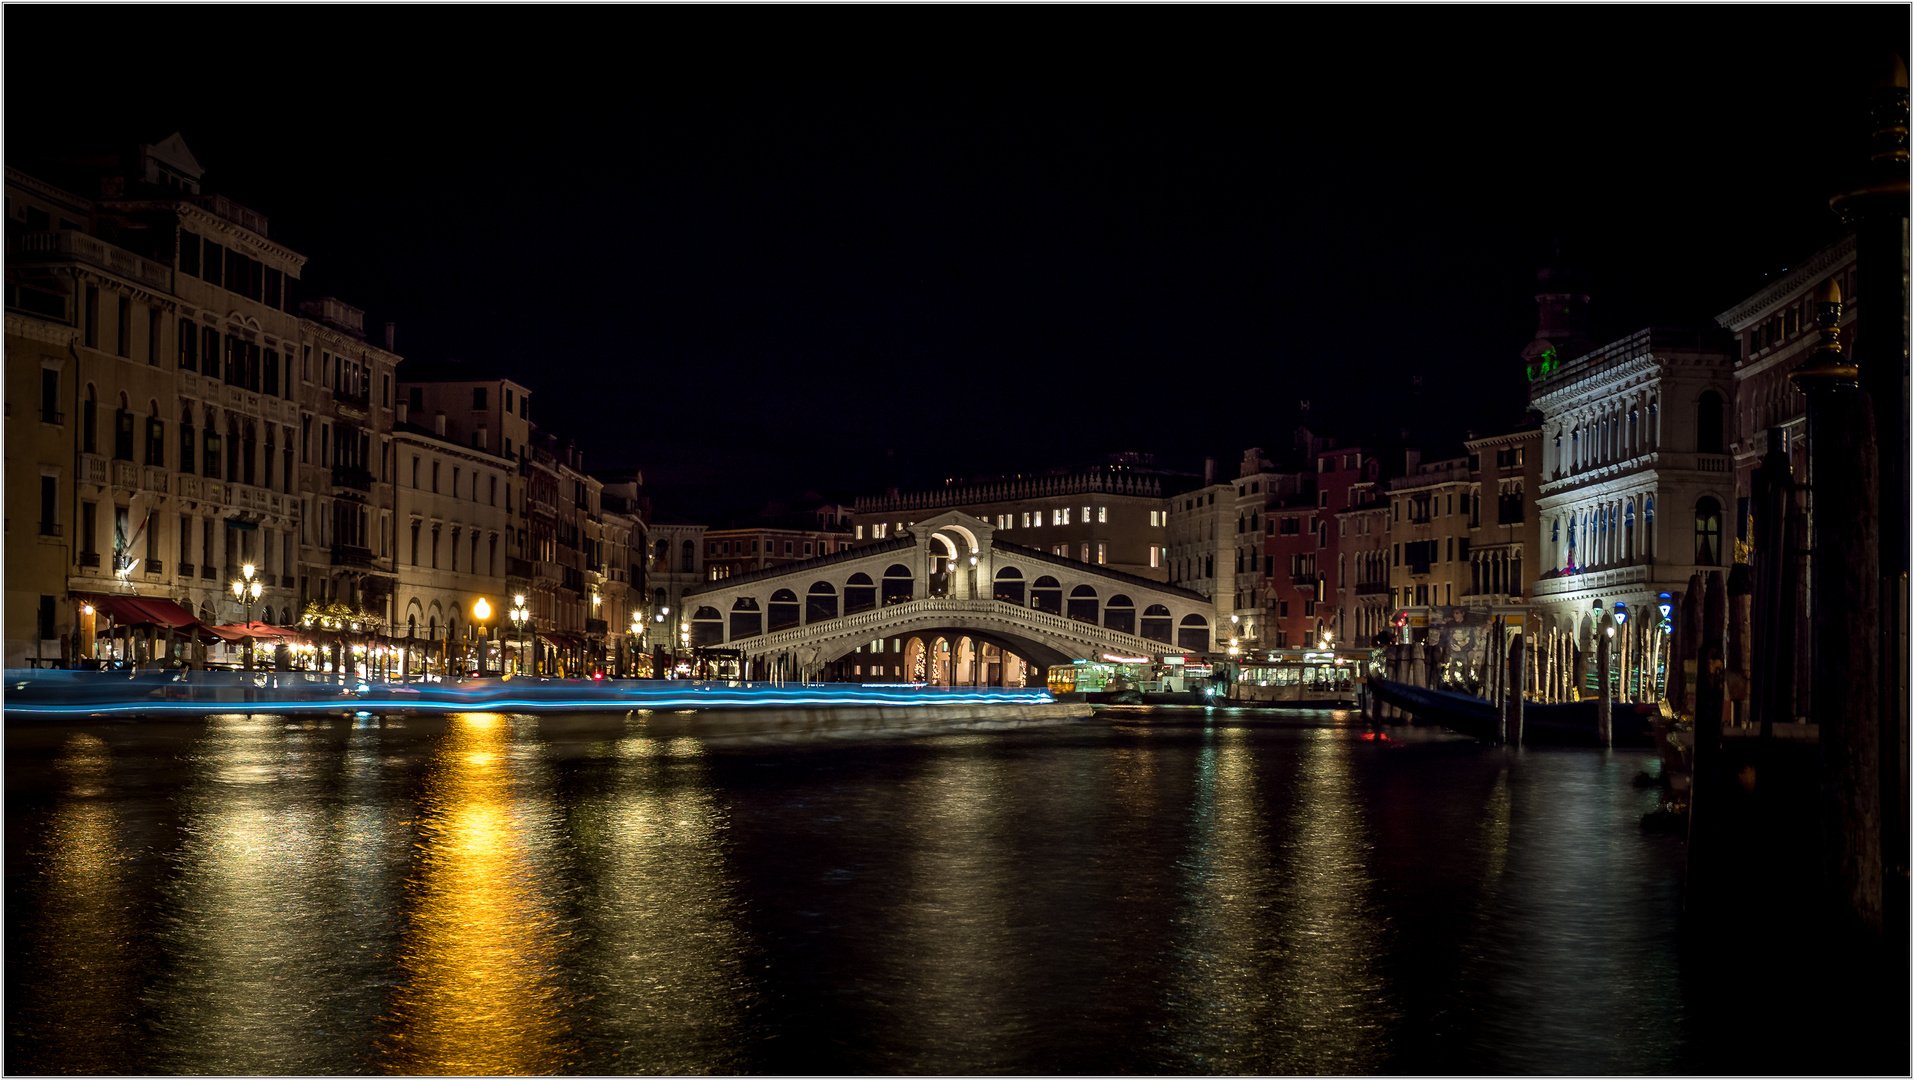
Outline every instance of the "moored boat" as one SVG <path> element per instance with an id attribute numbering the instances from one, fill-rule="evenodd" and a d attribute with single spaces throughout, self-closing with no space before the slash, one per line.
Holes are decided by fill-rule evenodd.
<path id="1" fill-rule="evenodd" d="M 1502 722 L 1497 703 L 1454 692 L 1424 688 L 1374 677 L 1368 680 L 1369 691 L 1379 700 L 1408 712 L 1421 724 L 1439 726 L 1486 741 L 1496 741 Z M 1586 700 L 1567 703 L 1523 702 L 1523 744 L 1543 745 L 1597 746 L 1598 701 Z M 1655 745 L 1654 724 L 1660 710 L 1652 704 L 1615 702 L 1611 712 L 1611 745 L 1619 747 L 1651 747 Z"/>

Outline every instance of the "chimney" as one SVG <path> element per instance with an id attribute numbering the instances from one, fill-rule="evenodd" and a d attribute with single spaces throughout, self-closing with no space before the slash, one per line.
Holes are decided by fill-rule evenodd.
<path id="1" fill-rule="evenodd" d="M 389 352 L 395 350 L 395 322 L 388 320 L 385 324 L 384 347 Z"/>
<path id="2" fill-rule="evenodd" d="M 1216 463 L 1214 457 L 1206 457 L 1204 467 L 1204 482 L 1206 486 L 1213 485 L 1215 481 L 1215 469 Z"/>
<path id="3" fill-rule="evenodd" d="M 446 417 L 443 411 L 435 412 L 435 431 L 438 436 L 443 437 L 446 435 Z"/>
<path id="4" fill-rule="evenodd" d="M 397 404 L 397 423 L 404 424 L 408 422 L 408 402 L 402 397 Z"/>

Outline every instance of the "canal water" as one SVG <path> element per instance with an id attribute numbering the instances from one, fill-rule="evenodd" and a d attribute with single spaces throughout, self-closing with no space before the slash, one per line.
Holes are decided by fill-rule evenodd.
<path id="1" fill-rule="evenodd" d="M 7 724 L 6 1068 L 12 1073 L 330 1074 L 335 1073 L 1644 1073 L 1742 1071 L 1702 1002 L 1715 990 L 1686 969 L 1677 943 L 1682 843 L 1637 828 L 1658 793 L 1633 781 L 1655 764 L 1645 753 L 1499 749 L 1440 734 L 1377 740 L 1349 713 L 1121 709 L 1057 726 L 843 742 L 727 746 L 646 735 L 642 718 L 488 715 L 392 720 L 235 715 L 185 721 Z"/>

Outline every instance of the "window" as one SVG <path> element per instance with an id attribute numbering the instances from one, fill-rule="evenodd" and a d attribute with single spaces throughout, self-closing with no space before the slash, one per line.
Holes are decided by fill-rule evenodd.
<path id="1" fill-rule="evenodd" d="M 482 410 L 487 408 L 487 387 L 474 387 L 472 393 L 472 408 L 475 410 Z"/>
<path id="2" fill-rule="evenodd" d="M 1721 396 L 1713 391 L 1708 391 L 1699 396 L 1696 407 L 1697 453 L 1723 454 L 1723 405 Z"/>
<path id="3" fill-rule="evenodd" d="M 498 480 L 496 475 L 490 477 L 489 488 L 490 505 L 497 505 Z"/>
<path id="4" fill-rule="evenodd" d="M 1695 564 L 1709 566 L 1720 565 L 1721 549 L 1721 506 L 1713 497 L 1705 496 L 1695 504 Z"/>
<path id="5" fill-rule="evenodd" d="M 854 525 L 854 540 L 862 540 L 864 537 L 864 526 L 860 525 Z"/>
<path id="6" fill-rule="evenodd" d="M 116 325 L 116 354 L 123 358 L 131 356 L 131 327 L 132 317 L 131 302 L 129 298 L 121 297 L 118 302 Z"/>
<path id="7" fill-rule="evenodd" d="M 1090 561 L 1090 545 L 1087 541 L 1081 544 L 1081 552 L 1079 561 L 1086 563 Z"/>
<path id="8" fill-rule="evenodd" d="M 454 498 L 458 497 L 461 469 L 457 466 L 453 466 L 452 471 L 450 495 Z"/>
<path id="9" fill-rule="evenodd" d="M 1098 542 L 1097 547 L 1097 564 L 1107 564 L 1107 543 L 1103 542 Z"/>
<path id="10" fill-rule="evenodd" d="M 98 348 L 99 292 L 97 287 L 90 286 L 85 289 L 84 334 L 84 345 L 90 348 Z"/>
<path id="11" fill-rule="evenodd" d="M 439 492 L 440 469 L 440 462 L 433 461 L 431 471 L 431 490 L 435 493 Z"/>
<path id="12" fill-rule="evenodd" d="M 164 467 L 164 450 L 163 446 L 164 428 L 163 422 L 156 413 L 148 418 L 144 459 L 144 465 L 159 467 Z"/>
<path id="13" fill-rule="evenodd" d="M 1021 514 L 1021 527 L 1026 528 L 1031 528 L 1031 515 L 1028 511 Z"/>
<path id="14" fill-rule="evenodd" d="M 514 408 L 514 391 L 508 386 L 503 388 L 503 412 L 508 415 L 511 414 Z"/>

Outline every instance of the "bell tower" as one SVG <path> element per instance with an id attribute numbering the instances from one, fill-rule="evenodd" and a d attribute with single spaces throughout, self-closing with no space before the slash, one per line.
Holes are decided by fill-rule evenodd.
<path id="1" fill-rule="evenodd" d="M 1537 272 L 1538 292 L 1534 297 L 1538 307 L 1538 327 L 1534 338 L 1521 352 L 1527 380 L 1532 383 L 1547 376 L 1564 363 L 1589 351 L 1594 345 L 1587 338 L 1586 314 L 1590 297 L 1582 292 L 1580 276 L 1563 263 L 1558 241 L 1553 260 Z"/>

